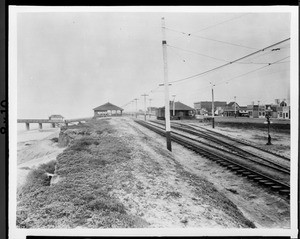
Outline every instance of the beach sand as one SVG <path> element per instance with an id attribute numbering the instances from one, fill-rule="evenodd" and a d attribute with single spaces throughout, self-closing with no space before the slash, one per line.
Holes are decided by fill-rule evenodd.
<path id="1" fill-rule="evenodd" d="M 17 185 L 18 189 L 23 185 L 26 180 L 26 177 L 31 170 L 38 167 L 39 165 L 56 159 L 57 155 L 61 153 L 64 149 L 63 147 L 59 147 L 57 143 L 50 139 L 57 138 L 59 137 L 60 128 L 49 128 L 41 130 L 34 129 L 27 131 L 18 131 L 18 135 L 17 142 L 18 140 L 17 149 Z"/>

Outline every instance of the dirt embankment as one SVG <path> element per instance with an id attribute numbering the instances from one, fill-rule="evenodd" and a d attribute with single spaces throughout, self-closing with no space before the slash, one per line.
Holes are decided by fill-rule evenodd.
<path id="1" fill-rule="evenodd" d="M 41 132 L 38 131 L 34 132 L 26 132 L 26 135 L 21 135 L 20 139 L 21 139 L 17 146 L 17 168 L 18 166 L 17 175 L 17 187 L 19 188 L 26 183 L 26 178 L 29 172 L 37 167 L 41 164 L 49 162 L 56 159 L 57 155 L 61 153 L 64 149 L 63 147 L 59 147 L 57 141 L 59 134 L 59 129 L 54 129 L 46 133 L 46 130 Z"/>
<path id="2" fill-rule="evenodd" d="M 19 227 L 32 228 L 71 228 L 78 227 L 82 228 L 121 227 L 188 227 L 211 228 L 244 228 L 255 227 L 253 223 L 245 217 L 238 207 L 217 190 L 214 185 L 202 177 L 186 169 L 172 154 L 150 137 L 146 135 L 131 120 L 117 119 L 95 121 L 78 127 L 62 129 L 60 136 L 59 143 L 68 147 L 57 158 L 54 174 L 60 178 L 50 186 L 46 178 L 37 180 L 40 175 L 39 172 L 49 166 L 39 168 L 23 188 L 22 192 L 19 196 L 17 223 Z"/>

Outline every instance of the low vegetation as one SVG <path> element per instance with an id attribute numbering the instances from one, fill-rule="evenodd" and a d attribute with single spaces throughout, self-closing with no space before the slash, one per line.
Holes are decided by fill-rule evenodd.
<path id="1" fill-rule="evenodd" d="M 118 138 L 113 135 L 114 131 L 106 120 L 94 121 L 78 126 L 84 133 L 80 138 L 73 140 L 63 153 L 57 157 L 57 161 L 53 161 L 42 165 L 29 173 L 26 185 L 18 192 L 17 225 L 20 228 L 66 228 L 85 227 L 94 228 L 143 227 L 147 225 L 145 221 L 139 217 L 128 214 L 124 205 L 110 194 L 111 188 L 110 175 L 114 168 L 126 160 L 130 159 L 130 150 Z M 58 183 L 51 183 L 51 178 L 46 173 L 52 174 L 55 173 L 58 178 Z"/>

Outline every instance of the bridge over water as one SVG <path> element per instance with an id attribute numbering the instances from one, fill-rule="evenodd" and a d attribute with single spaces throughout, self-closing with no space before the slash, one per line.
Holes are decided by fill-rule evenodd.
<path id="1" fill-rule="evenodd" d="M 58 120 L 40 119 L 19 119 L 18 118 L 17 123 L 25 123 L 27 131 L 28 130 L 30 130 L 30 124 L 35 123 L 39 124 L 39 128 L 42 129 L 42 125 L 45 124 L 51 124 L 51 125 L 53 128 L 57 126 L 66 125 L 67 127 L 69 123 L 84 122 L 85 122 L 92 119 L 94 117 L 91 117 L 87 118 L 80 118 L 64 120 Z"/>

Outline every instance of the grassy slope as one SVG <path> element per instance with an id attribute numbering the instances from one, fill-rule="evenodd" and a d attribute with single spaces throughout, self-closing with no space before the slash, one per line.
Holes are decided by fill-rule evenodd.
<path id="1" fill-rule="evenodd" d="M 101 120 L 74 127 L 69 127 L 66 131 L 74 130 L 80 137 L 76 139 L 57 157 L 57 161 L 42 165 L 30 173 L 26 184 L 19 193 L 17 216 L 17 226 L 23 228 L 71 228 L 78 227 L 103 228 L 147 227 L 148 223 L 139 217 L 129 214 L 127 209 L 117 198 L 112 196 L 114 188 L 120 187 L 129 194 L 135 195 L 140 192 L 135 190 L 136 179 L 133 173 L 133 167 L 138 167 L 133 156 L 135 148 L 129 136 L 122 140 L 116 136 L 114 129 L 107 120 Z M 196 193 L 203 202 L 221 210 L 235 221 L 240 221 L 243 227 L 254 227 L 229 200 L 216 191 L 212 184 L 203 179 L 190 174 L 175 161 L 178 174 L 194 188 Z M 54 169 L 59 178 L 57 183 L 50 185 L 50 181 L 44 172 L 53 173 Z M 153 148 L 162 155 L 167 154 L 161 149 Z M 128 187 L 123 187 L 122 184 L 128 184 Z M 202 216 L 209 218 L 210 214 Z M 153 171 L 150 170 L 149 174 L 153 175 Z"/>
<path id="2" fill-rule="evenodd" d="M 46 171 L 50 173 L 54 173 L 54 162 L 41 166 L 30 173 L 26 184 L 19 193 L 19 198 L 17 214 L 17 226 L 23 228 L 64 228 L 81 226 L 94 228 L 105 227 L 142 227 L 148 224 L 140 218 L 128 214 L 125 209 L 124 205 L 110 195 L 111 185 L 110 180 L 112 180 L 110 175 L 114 167 L 130 158 L 130 152 L 122 142 L 112 135 L 113 131 L 107 121 L 89 123 L 79 128 L 84 132 L 82 138 L 74 140 L 70 146 L 61 154 L 57 158 L 55 174 L 59 175 L 59 182 L 50 186 L 50 181 L 44 173 Z"/>

